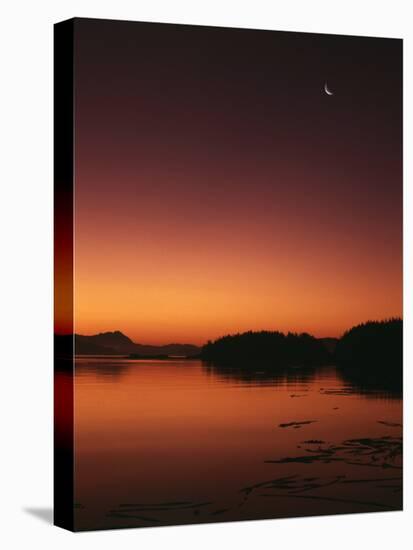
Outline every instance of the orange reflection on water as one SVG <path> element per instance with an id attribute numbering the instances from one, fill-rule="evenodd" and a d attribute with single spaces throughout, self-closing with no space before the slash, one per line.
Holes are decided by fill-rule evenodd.
<path id="1" fill-rule="evenodd" d="M 79 529 L 91 528 L 290 516 L 401 508 L 401 493 L 378 488 L 367 480 L 368 492 L 364 485 L 342 482 L 358 478 L 401 477 L 400 456 L 387 467 L 378 467 L 367 457 L 374 456 L 378 465 L 388 460 L 380 451 L 400 436 L 401 401 L 374 394 L 364 395 L 345 384 L 333 368 L 304 372 L 291 370 L 276 377 L 263 374 L 249 380 L 239 374 L 204 365 L 199 361 L 136 361 L 111 358 L 77 358 L 75 390 L 76 501 L 80 504 L 77 514 Z M 248 490 L 244 502 L 242 489 L 277 478 L 291 476 L 296 484 L 308 478 L 334 482 L 329 489 L 318 488 L 299 499 L 292 487 L 281 487 L 282 495 L 267 495 Z M 340 450 L 330 446 L 359 438 L 370 438 L 380 450 L 364 457 L 362 444 L 350 445 L 344 462 Z M 332 455 L 310 463 L 265 461 L 321 455 L 319 449 Z M 172 510 L 158 505 L 167 502 L 189 503 Z M 337 502 L 319 499 L 321 493 L 331 498 L 339 498 Z M 127 505 L 136 505 L 140 509 L 130 512 Z M 304 444 L 308 440 L 322 443 Z"/>

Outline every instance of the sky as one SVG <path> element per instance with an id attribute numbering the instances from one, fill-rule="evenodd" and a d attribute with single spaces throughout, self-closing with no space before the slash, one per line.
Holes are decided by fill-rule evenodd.
<path id="1" fill-rule="evenodd" d="M 339 336 L 345 330 L 363 321 L 402 315 L 402 244 L 401 41 L 397 40 L 110 21 L 75 20 L 75 152 L 74 313 L 75 331 L 81 335 L 119 329 L 137 342 L 157 344 L 180 342 L 200 344 L 228 333 L 260 329 L 306 332 L 319 336 Z M 323 92 L 326 81 L 333 95 Z"/>

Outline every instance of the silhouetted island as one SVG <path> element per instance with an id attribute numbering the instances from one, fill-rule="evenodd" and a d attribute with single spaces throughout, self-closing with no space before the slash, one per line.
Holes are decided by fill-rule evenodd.
<path id="1" fill-rule="evenodd" d="M 306 333 L 299 334 L 293 333 L 286 334 L 276 331 L 262 331 L 256 332 L 250 331 L 244 333 L 224 336 L 212 342 L 210 341 L 202 348 L 201 356 L 203 360 L 225 364 L 242 364 L 247 367 L 254 365 L 258 362 L 275 367 L 282 366 L 302 366 L 325 365 L 332 361 L 332 355 L 322 341 Z"/>
<path id="2" fill-rule="evenodd" d="M 335 354 L 336 361 L 343 365 L 357 365 L 365 368 L 372 365 L 375 369 L 390 364 L 397 366 L 402 364 L 402 350 L 403 324 L 401 318 L 395 318 L 382 321 L 370 321 L 353 327 L 349 330 L 345 332 L 336 345 Z"/>
<path id="3" fill-rule="evenodd" d="M 366 388 L 388 390 L 398 393 L 402 392 L 403 321 L 399 317 L 382 321 L 370 321 L 356 326 L 345 332 L 337 344 L 334 354 L 334 360 L 345 378 L 355 385 Z"/>
<path id="4" fill-rule="evenodd" d="M 354 385 L 367 390 L 381 390 L 400 395 L 402 388 L 402 335 L 403 323 L 400 317 L 382 321 L 370 321 L 353 327 L 344 333 L 340 339 L 332 338 L 317 338 L 307 333 L 284 333 L 277 331 L 252 331 L 224 336 L 209 342 L 201 348 L 190 344 L 171 344 L 160 346 L 138 344 L 119 331 L 102 333 L 90 336 L 76 335 L 55 335 L 55 353 L 57 365 L 70 370 L 74 367 L 70 358 L 74 349 L 76 354 L 97 355 L 116 355 L 131 359 L 201 359 L 206 369 L 218 369 L 220 374 L 245 379 L 274 379 L 281 376 L 294 377 L 307 377 L 320 366 L 336 365 L 344 378 Z"/>

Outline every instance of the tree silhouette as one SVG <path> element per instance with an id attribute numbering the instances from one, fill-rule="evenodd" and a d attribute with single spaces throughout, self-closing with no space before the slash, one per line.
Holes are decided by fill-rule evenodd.
<path id="1" fill-rule="evenodd" d="M 362 387 L 402 392 L 402 360 L 403 338 L 403 321 L 399 318 L 394 318 L 383 321 L 369 321 L 352 328 L 344 334 L 337 344 L 335 352 L 335 361 L 345 377 L 351 382 Z"/>
<path id="2" fill-rule="evenodd" d="M 202 349 L 201 356 L 203 360 L 227 364 L 238 363 L 246 366 L 261 363 L 274 366 L 288 366 L 321 365 L 329 362 L 331 357 L 325 346 L 317 339 L 306 333 L 299 334 L 293 333 L 284 334 L 280 332 L 263 331 L 257 332 L 250 331 L 244 333 L 224 336 L 212 342 L 208 342 Z"/>
<path id="3" fill-rule="evenodd" d="M 367 368 L 371 366 L 376 368 L 390 364 L 395 365 L 401 365 L 402 361 L 402 320 L 397 318 L 381 321 L 370 321 L 356 326 L 352 328 L 344 334 L 337 344 L 335 353 L 337 362 L 344 364 L 356 364 L 362 367 Z"/>

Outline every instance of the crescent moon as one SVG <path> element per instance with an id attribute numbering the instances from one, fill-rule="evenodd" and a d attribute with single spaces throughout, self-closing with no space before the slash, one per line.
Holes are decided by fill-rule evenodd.
<path id="1" fill-rule="evenodd" d="M 330 96 L 334 95 L 332 91 L 330 91 L 328 87 L 327 82 L 325 82 L 324 86 L 324 90 L 326 94 Z"/>

